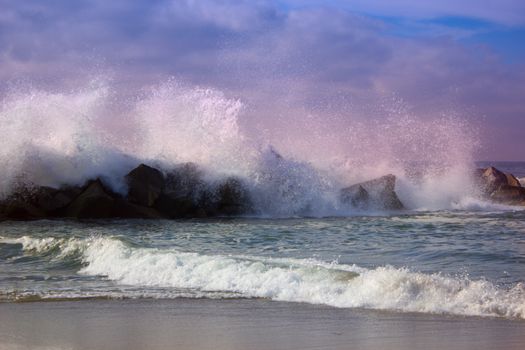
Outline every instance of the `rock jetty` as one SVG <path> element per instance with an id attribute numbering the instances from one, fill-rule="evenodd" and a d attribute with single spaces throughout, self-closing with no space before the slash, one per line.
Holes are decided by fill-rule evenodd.
<path id="1" fill-rule="evenodd" d="M 58 188 L 30 185 L 22 185 L 8 197 L 0 201 L 0 219 L 29 220 L 51 218 L 98 219 L 117 218 L 168 219 L 244 215 L 252 213 L 253 209 L 249 193 L 241 179 L 229 177 L 221 181 L 205 184 L 201 173 L 194 164 L 186 163 L 166 173 L 142 163 L 124 177 L 129 190 L 126 195 L 113 192 L 101 179 L 88 180 L 83 186 L 66 186 Z"/>
<path id="2" fill-rule="evenodd" d="M 205 181 L 203 172 L 194 163 L 185 163 L 165 172 L 142 163 L 123 177 L 128 189 L 126 194 L 116 193 L 99 178 L 90 180 L 81 186 L 64 186 L 57 188 L 24 184 L 15 189 L 12 194 L 0 201 L 0 220 L 28 220 L 58 218 L 89 219 L 127 218 L 157 219 L 202 218 L 211 217 L 238 216 L 256 214 L 250 192 L 242 178 L 230 177 L 216 181 Z M 389 174 L 379 178 L 351 185 L 340 190 L 338 199 L 342 205 L 361 210 L 383 210 L 392 211 L 406 209 L 395 190 L 396 186 L 396 176 Z M 479 196 L 485 200 L 508 205 L 525 206 L 525 188 L 515 176 L 492 167 L 474 171 L 473 182 L 479 190 Z"/>

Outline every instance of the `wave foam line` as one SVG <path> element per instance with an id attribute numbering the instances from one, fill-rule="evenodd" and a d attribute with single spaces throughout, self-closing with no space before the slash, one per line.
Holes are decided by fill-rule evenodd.
<path id="1" fill-rule="evenodd" d="M 199 293 L 233 293 L 246 297 L 258 297 L 281 301 L 302 302 L 348 308 L 365 308 L 408 312 L 441 313 L 460 315 L 495 316 L 525 319 L 525 286 L 520 283 L 509 289 L 502 289 L 488 281 L 449 277 L 439 274 L 425 274 L 411 271 L 406 268 L 396 268 L 389 266 L 366 269 L 354 265 L 328 264 L 313 260 L 291 259 L 274 259 L 238 256 L 210 255 L 182 252 L 171 249 L 137 248 L 129 247 L 124 242 L 111 238 L 94 237 L 87 239 L 72 239 L 62 245 L 63 252 L 80 249 L 85 266 L 78 273 L 95 276 L 99 275 L 122 284 L 131 286 L 175 288 L 193 290 Z M 49 249 L 50 245 L 46 239 L 33 240 L 24 236 L 16 241 L 29 250 Z"/>

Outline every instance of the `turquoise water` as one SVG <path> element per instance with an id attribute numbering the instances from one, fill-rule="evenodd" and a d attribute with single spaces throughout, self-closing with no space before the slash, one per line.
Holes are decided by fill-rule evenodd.
<path id="1" fill-rule="evenodd" d="M 0 291 L 3 301 L 52 299 L 105 298 L 260 298 L 336 306 L 431 313 L 525 318 L 525 210 L 500 211 L 460 211 L 408 212 L 398 215 L 357 216 L 340 218 L 236 219 L 189 221 L 97 221 L 80 223 L 68 221 L 7 222 L 0 224 Z"/>

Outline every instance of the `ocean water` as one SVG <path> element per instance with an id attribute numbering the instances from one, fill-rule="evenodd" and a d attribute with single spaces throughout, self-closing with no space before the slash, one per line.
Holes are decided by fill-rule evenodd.
<path id="1" fill-rule="evenodd" d="M 0 222 L 0 302 L 94 298 L 207 299 L 255 298 L 337 307 L 425 313 L 525 319 L 525 208 L 494 204 L 482 200 L 471 176 L 476 167 L 494 165 L 525 179 L 525 163 L 474 162 L 479 143 L 475 128 L 465 120 L 452 116 L 432 118 L 414 116 L 387 105 L 376 121 L 368 122 L 350 114 L 325 116 L 315 114 L 266 117 L 251 114 L 250 106 L 215 89 L 188 86 L 172 80 L 150 87 L 133 98 L 123 97 L 106 81 L 97 78 L 74 91 L 47 91 L 15 86 L 0 103 L 0 200 L 23 184 L 54 186 L 83 183 L 86 179 L 99 178 L 115 191 L 125 194 L 127 189 L 122 177 L 142 161 L 165 171 L 188 161 L 197 164 L 204 183 L 211 184 L 230 175 L 241 179 L 251 195 L 256 212 L 253 217 L 179 221 L 72 221 Z M 339 203 L 338 192 L 342 187 L 391 173 L 397 176 L 396 191 L 407 209 L 399 212 L 359 211 Z"/>
<path id="2" fill-rule="evenodd" d="M 525 319 L 525 210 L 461 211 L 409 212 L 401 214 L 323 218 L 257 219 L 246 218 L 198 221 L 99 221 L 79 223 L 67 221 L 5 222 L 0 224 L 0 297 L 4 302 L 49 299 L 114 298 L 210 298 L 219 299 L 242 298 L 267 298 L 273 300 L 328 305 L 343 308 L 361 308 L 410 312 L 503 317 Z"/>

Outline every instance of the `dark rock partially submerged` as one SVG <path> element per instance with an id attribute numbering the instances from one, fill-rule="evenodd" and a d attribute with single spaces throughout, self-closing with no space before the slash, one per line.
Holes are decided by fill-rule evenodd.
<path id="1" fill-rule="evenodd" d="M 341 190 L 340 197 L 342 203 L 349 204 L 356 208 L 363 209 L 367 209 L 370 202 L 370 197 L 369 192 L 365 190 L 363 186 L 358 184 L 347 187 Z"/>
<path id="2" fill-rule="evenodd" d="M 43 210 L 49 215 L 54 215 L 61 209 L 65 207 L 75 199 L 82 191 L 82 187 L 66 186 L 59 189 L 48 187 L 39 187 L 36 200 L 36 205 Z"/>
<path id="3" fill-rule="evenodd" d="M 518 179 L 512 174 L 508 173 L 506 173 L 507 180 L 507 184 L 514 187 L 522 187 L 522 185 Z"/>
<path id="4" fill-rule="evenodd" d="M 209 216 L 202 207 L 202 198 L 205 191 L 205 183 L 202 177 L 202 173 L 194 163 L 185 163 L 167 172 L 166 176 L 164 189 L 155 203 L 154 207 L 169 218 L 204 217 Z"/>
<path id="5" fill-rule="evenodd" d="M 127 218 L 134 219 L 132 218 L 143 219 L 159 219 L 167 217 L 154 208 L 147 207 L 138 205 L 127 201 L 123 198 L 117 198 L 113 204 L 111 213 L 112 217 L 117 218 Z"/>
<path id="6" fill-rule="evenodd" d="M 144 164 L 141 164 L 126 175 L 125 179 L 128 185 L 128 199 L 130 202 L 149 207 L 153 206 L 163 190 L 164 184 L 164 176 L 160 171 Z"/>
<path id="7" fill-rule="evenodd" d="M 73 187 L 69 186 L 58 189 L 45 186 L 37 186 L 29 183 L 28 185 L 20 186 L 8 197 L 0 202 L 0 218 L 5 217 L 20 220 L 27 220 L 59 216 L 60 210 L 69 204 L 74 198 L 80 194 L 81 189 L 77 187 Z"/>
<path id="8" fill-rule="evenodd" d="M 502 186 L 508 184 L 508 180 L 507 175 L 494 167 L 489 167 L 485 169 L 481 169 L 481 188 L 483 192 L 489 194 L 496 190 Z"/>
<path id="9" fill-rule="evenodd" d="M 523 187 L 504 185 L 497 190 L 491 193 L 489 198 L 493 201 L 501 203 L 510 205 L 514 205 L 525 206 L 525 188 Z"/>
<path id="10" fill-rule="evenodd" d="M 46 217 L 45 212 L 44 212 L 35 206 L 30 203 L 24 202 L 17 200 L 10 201 L 4 201 L 0 205 L 0 219 L 27 220 L 31 220 L 42 219 Z"/>
<path id="11" fill-rule="evenodd" d="M 252 209 L 250 196 L 246 188 L 240 179 L 234 177 L 230 177 L 219 183 L 213 193 L 208 197 L 207 210 L 209 212 L 214 216 L 232 216 L 241 215 L 250 212 Z"/>
<path id="12" fill-rule="evenodd" d="M 115 200 L 112 196 L 107 193 L 101 181 L 98 178 L 97 180 L 88 182 L 88 183 L 82 193 L 71 202 L 64 210 L 64 216 L 78 218 L 110 218 L 112 215 L 112 211 Z"/>
<path id="13" fill-rule="evenodd" d="M 340 193 L 340 199 L 342 203 L 347 204 L 360 209 L 395 210 L 400 210 L 404 209 L 404 206 L 398 197 L 395 191 L 396 176 L 390 174 L 379 178 L 350 186 L 342 189 Z"/>
<path id="14" fill-rule="evenodd" d="M 162 218 L 162 215 L 155 209 L 140 205 L 130 202 L 106 188 L 100 179 L 94 181 L 90 181 L 85 185 L 83 190 L 78 197 L 73 200 L 63 211 L 63 216 L 68 217 L 84 219 L 119 218 Z"/>
<path id="15" fill-rule="evenodd" d="M 476 180 L 481 187 L 481 193 L 484 198 L 501 204 L 525 206 L 525 188 L 521 186 L 520 181 L 513 175 L 509 173 L 505 173 L 493 167 L 489 167 L 485 169 L 479 169 L 477 173 Z"/>

